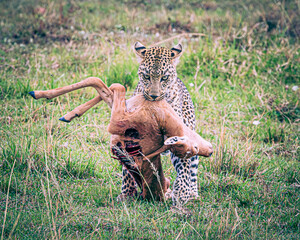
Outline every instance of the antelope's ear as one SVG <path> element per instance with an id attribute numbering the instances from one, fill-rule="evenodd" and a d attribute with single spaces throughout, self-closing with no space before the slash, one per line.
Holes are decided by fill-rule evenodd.
<path id="1" fill-rule="evenodd" d="M 134 45 L 134 50 L 136 54 L 140 60 L 144 59 L 146 51 L 146 47 L 139 42 L 137 41 Z"/>

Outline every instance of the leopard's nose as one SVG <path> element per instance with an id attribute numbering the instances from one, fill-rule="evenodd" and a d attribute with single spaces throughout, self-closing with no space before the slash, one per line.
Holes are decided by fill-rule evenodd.
<path id="1" fill-rule="evenodd" d="M 151 95 L 149 96 L 154 100 L 159 96 Z"/>

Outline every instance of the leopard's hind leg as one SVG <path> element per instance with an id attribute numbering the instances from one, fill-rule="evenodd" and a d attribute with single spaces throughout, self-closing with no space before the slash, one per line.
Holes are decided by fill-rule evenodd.
<path id="1" fill-rule="evenodd" d="M 123 165 L 122 172 L 122 186 L 121 193 L 118 197 L 118 200 L 122 200 L 127 199 L 131 197 L 136 197 L 138 194 L 138 187 L 136 183 L 133 178 L 125 167 Z"/>

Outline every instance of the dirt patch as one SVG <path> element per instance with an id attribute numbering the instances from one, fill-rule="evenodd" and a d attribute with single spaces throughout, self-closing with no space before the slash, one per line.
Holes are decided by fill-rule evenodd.
<path id="1" fill-rule="evenodd" d="M 206 10 L 215 10 L 218 8 L 218 4 L 216 2 L 212 1 L 202 2 L 204 1 L 190 1 L 192 2 L 186 1 L 169 1 L 149 0 L 126 0 L 126 5 L 132 7 L 137 8 L 137 7 L 146 9 L 158 7 L 163 7 L 169 10 L 184 8 L 188 7 L 191 8 L 195 8 L 199 9 L 200 8 Z"/>
<path id="2" fill-rule="evenodd" d="M 270 9 L 269 11 L 259 17 L 259 21 L 263 21 L 267 24 L 268 28 L 268 32 L 273 33 L 273 32 L 277 32 L 279 30 L 284 32 L 288 35 L 292 37 L 300 37 L 300 20 L 297 8 L 297 6 L 289 6 L 285 8 L 287 9 L 282 9 L 279 5 L 273 4 Z"/>
<path id="3" fill-rule="evenodd" d="M 27 44 L 31 42 L 40 43 L 56 41 L 67 42 L 71 40 L 73 34 L 74 28 L 72 25 L 72 17 L 74 12 L 79 9 L 75 5 L 69 4 L 62 4 L 56 5 L 51 3 L 48 7 L 35 6 L 28 6 L 24 7 L 24 12 L 26 12 L 26 18 L 22 18 L 19 10 L 14 11 L 15 19 L 16 23 L 7 28 L 2 28 L 2 34 L 10 38 L 13 42 Z M 1 28 L 0 33 L 1 35 Z"/>
<path id="4" fill-rule="evenodd" d="M 155 26 L 149 28 L 148 31 L 153 34 L 158 32 L 161 33 L 169 33 L 173 32 L 182 33 L 187 33 L 194 32 L 194 30 L 191 23 L 190 22 L 186 23 L 182 23 L 177 20 L 176 21 L 172 21 L 170 18 L 167 22 L 163 22 L 155 24 Z"/>
<path id="5" fill-rule="evenodd" d="M 202 8 L 204 10 L 208 10 L 206 11 L 210 10 L 213 11 L 217 9 L 218 8 L 218 4 L 215 2 L 203 2 L 198 1 L 190 3 L 190 6 L 193 8 Z"/>

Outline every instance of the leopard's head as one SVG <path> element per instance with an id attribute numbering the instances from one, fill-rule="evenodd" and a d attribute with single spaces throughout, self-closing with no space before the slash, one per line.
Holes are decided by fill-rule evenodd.
<path id="1" fill-rule="evenodd" d="M 163 99 L 170 89 L 170 86 L 175 82 L 177 78 L 176 67 L 177 63 L 182 52 L 182 46 L 180 43 L 169 50 L 169 49 L 162 47 L 153 47 L 148 49 L 139 42 L 136 42 L 134 46 L 135 52 L 139 59 L 140 64 L 138 72 L 140 82 L 143 86 L 143 93 L 145 98 L 150 101 L 158 101 Z"/>

